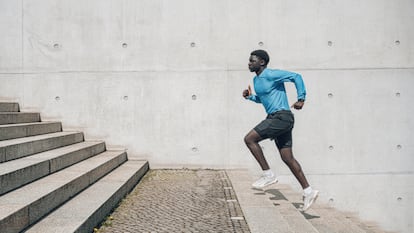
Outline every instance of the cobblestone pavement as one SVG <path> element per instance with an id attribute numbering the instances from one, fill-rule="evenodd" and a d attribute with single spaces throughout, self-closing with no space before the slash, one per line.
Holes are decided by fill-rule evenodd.
<path id="1" fill-rule="evenodd" d="M 150 170 L 135 188 L 121 203 L 102 225 L 99 229 L 95 229 L 95 232 L 105 233 L 114 232 L 130 233 L 143 232 L 250 232 L 230 182 L 225 171 L 211 170 Z"/>

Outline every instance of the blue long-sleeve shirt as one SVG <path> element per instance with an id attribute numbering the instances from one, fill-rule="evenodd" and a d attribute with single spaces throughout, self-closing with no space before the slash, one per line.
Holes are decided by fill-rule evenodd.
<path id="1" fill-rule="evenodd" d="M 284 82 L 294 82 L 297 92 L 297 98 L 305 100 L 306 96 L 306 91 L 304 83 L 301 75 L 296 73 L 282 70 L 273 69 L 269 69 L 265 68 L 259 75 L 254 77 L 254 88 L 257 95 L 251 95 L 246 99 L 248 99 L 257 103 L 262 103 L 265 109 L 267 114 L 270 114 L 282 110 L 290 110 L 290 108 L 287 97 Z"/>

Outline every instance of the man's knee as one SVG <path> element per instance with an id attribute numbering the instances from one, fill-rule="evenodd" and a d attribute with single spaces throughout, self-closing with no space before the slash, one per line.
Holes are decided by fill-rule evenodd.
<path id="1" fill-rule="evenodd" d="M 245 136 L 244 141 L 246 144 L 246 145 L 250 145 L 259 143 L 262 139 L 263 140 L 259 134 L 254 130 L 251 131 Z"/>
<path id="2" fill-rule="evenodd" d="M 293 156 L 292 149 L 288 147 L 283 148 L 279 149 L 282 160 L 287 164 L 291 164 L 295 160 Z"/>
<path id="3" fill-rule="evenodd" d="M 245 145 L 250 145 L 258 143 L 260 140 L 260 138 L 251 133 L 250 133 L 246 135 L 244 139 L 244 142 L 247 144 Z"/>
<path id="4" fill-rule="evenodd" d="M 245 136 L 244 139 L 245 144 L 248 145 L 254 142 L 250 136 L 249 138 L 249 134 Z"/>
<path id="5" fill-rule="evenodd" d="M 293 157 L 290 157 L 282 156 L 282 159 L 285 164 L 289 165 L 293 163 L 294 161 Z"/>

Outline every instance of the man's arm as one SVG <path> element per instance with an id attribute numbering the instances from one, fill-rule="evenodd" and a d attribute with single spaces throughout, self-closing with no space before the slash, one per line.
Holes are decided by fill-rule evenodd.
<path id="1" fill-rule="evenodd" d="M 306 89 L 301 75 L 300 74 L 288 71 L 280 70 L 272 70 L 270 76 L 271 79 L 276 82 L 293 82 L 295 85 L 297 92 L 297 100 L 300 100 L 305 101 L 306 97 Z"/>
<path id="2" fill-rule="evenodd" d="M 298 101 L 294 103 L 291 107 L 296 109 L 299 110 L 303 108 L 304 104 L 305 101 L 300 99 Z"/>
<path id="3" fill-rule="evenodd" d="M 294 103 L 293 106 L 294 109 L 299 110 L 303 108 L 306 97 L 306 89 L 301 75 L 296 73 L 295 72 L 293 78 L 292 78 L 296 88 L 297 92 L 297 102 Z"/>
<path id="4" fill-rule="evenodd" d="M 251 95 L 246 98 L 247 99 L 257 103 L 261 103 L 260 97 L 256 95 Z"/>
<path id="5" fill-rule="evenodd" d="M 260 98 L 256 95 L 253 95 L 252 92 L 251 87 L 249 84 L 248 89 L 245 89 L 242 94 L 244 98 L 255 102 L 257 103 L 261 103 L 261 102 Z"/>

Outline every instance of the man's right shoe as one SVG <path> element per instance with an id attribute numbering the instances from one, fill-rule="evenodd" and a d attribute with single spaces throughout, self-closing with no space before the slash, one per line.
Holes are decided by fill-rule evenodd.
<path id="1" fill-rule="evenodd" d="M 261 178 L 252 184 L 253 187 L 256 188 L 260 189 L 272 184 L 277 183 L 278 181 L 276 177 L 277 176 L 268 176 L 262 175 Z"/>
<path id="2" fill-rule="evenodd" d="M 305 193 L 303 197 L 304 205 L 302 209 L 302 211 L 305 211 L 310 208 L 310 207 L 316 200 L 318 196 L 319 191 L 317 190 L 312 190 L 312 191 L 310 194 L 306 195 Z"/>

